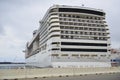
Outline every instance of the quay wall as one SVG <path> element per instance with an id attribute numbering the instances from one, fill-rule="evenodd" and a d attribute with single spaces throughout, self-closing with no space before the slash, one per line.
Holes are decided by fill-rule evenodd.
<path id="1" fill-rule="evenodd" d="M 38 69 L 40 68 L 30 69 L 0 69 L 0 79 L 14 79 L 25 78 L 29 78 L 44 77 L 52 77 L 59 76 L 57 77 L 64 76 L 70 76 L 79 75 L 94 74 L 109 73 L 120 73 L 120 67 L 102 67 L 100 68 L 44 68 Z"/>

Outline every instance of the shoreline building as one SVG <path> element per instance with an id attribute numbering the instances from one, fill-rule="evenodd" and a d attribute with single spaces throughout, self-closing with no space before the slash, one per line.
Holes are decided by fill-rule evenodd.
<path id="1" fill-rule="evenodd" d="M 120 49 L 117 49 L 111 48 L 111 66 L 114 67 L 120 66 Z"/>
<path id="2" fill-rule="evenodd" d="M 111 67 L 110 56 L 110 35 L 108 25 L 106 24 L 105 17 L 105 13 L 103 10 L 85 7 L 76 6 L 60 5 L 54 5 L 48 9 L 45 15 L 41 21 L 40 22 L 39 21 L 40 25 L 39 29 L 34 31 L 32 40 L 29 42 L 27 42 L 26 47 L 25 54 L 26 52 L 26 62 L 28 66 L 41 67 L 55 67 L 59 68 L 64 67 Z"/>

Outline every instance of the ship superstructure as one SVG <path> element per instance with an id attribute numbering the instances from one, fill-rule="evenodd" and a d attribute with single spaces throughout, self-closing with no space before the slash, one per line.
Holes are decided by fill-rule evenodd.
<path id="1" fill-rule="evenodd" d="M 25 53 L 26 51 L 26 61 L 27 65 L 31 66 L 40 67 L 59 67 L 57 68 L 64 67 L 109 67 L 111 66 L 110 61 L 110 42 L 109 29 L 107 23 L 106 25 L 105 17 L 105 13 L 103 10 L 85 7 L 76 6 L 58 5 L 54 5 L 48 9 L 45 15 L 41 21 L 40 20 L 40 25 L 39 29 L 34 31 L 33 33 L 33 37 L 31 41 L 27 43 Z"/>

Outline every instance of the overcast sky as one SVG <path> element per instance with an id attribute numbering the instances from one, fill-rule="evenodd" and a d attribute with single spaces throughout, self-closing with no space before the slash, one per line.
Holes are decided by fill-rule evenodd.
<path id="1" fill-rule="evenodd" d="M 0 0 L 0 61 L 21 61 L 19 62 L 25 61 L 24 54 L 22 51 L 26 48 L 25 47 L 26 42 L 31 40 L 33 30 L 38 29 L 39 25 L 39 21 L 44 15 L 47 9 L 54 4 L 65 5 L 80 6 L 84 3 L 85 7 L 89 7 L 93 8 L 102 9 L 106 12 L 106 19 L 108 26 L 109 24 L 112 47 L 115 48 L 120 48 L 120 25 L 119 27 L 120 21 L 120 0 Z"/>

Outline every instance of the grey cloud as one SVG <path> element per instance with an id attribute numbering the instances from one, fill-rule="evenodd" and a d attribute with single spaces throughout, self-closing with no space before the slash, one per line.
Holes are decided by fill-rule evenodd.
<path id="1" fill-rule="evenodd" d="M 118 44 L 120 44 L 120 36 L 119 38 L 120 30 L 119 32 L 120 28 L 119 25 L 120 21 L 119 17 L 120 11 L 119 9 L 120 5 L 119 6 L 120 0 L 73 0 L 52 0 L 0 0 L 0 34 L 2 34 L 2 36 L 4 32 L 3 41 L 5 40 L 8 43 L 6 44 L 4 43 L 0 44 L 0 46 L 2 45 L 1 49 L 0 47 L 1 56 L 3 56 L 5 60 L 6 59 L 12 55 L 11 60 L 13 60 L 12 56 L 13 57 L 16 57 L 14 56 L 19 55 L 18 59 L 24 61 L 24 59 L 22 51 L 25 47 L 25 43 L 31 39 L 32 37 L 32 31 L 38 28 L 39 26 L 39 21 L 44 15 L 47 9 L 54 4 L 70 5 L 77 6 L 81 6 L 82 3 L 83 5 L 84 3 L 85 7 L 89 7 L 102 9 L 106 12 L 107 16 L 107 21 L 110 28 L 111 38 L 111 40 L 113 47 L 118 47 L 117 43 Z M 7 30 L 8 28 L 12 29 L 11 33 Z M 7 51 L 3 51 L 5 50 L 4 47 L 6 47 Z M 11 46 L 15 48 L 14 49 L 10 48 Z M 10 45 L 7 47 L 5 46 Z M 9 41 L 10 40 L 12 41 Z M 9 53 L 10 52 L 12 53 Z M 6 56 L 7 55 L 9 56 Z"/>
<path id="2" fill-rule="evenodd" d="M 4 29 L 2 25 L 0 23 L 0 35 L 3 35 L 4 33 Z"/>

